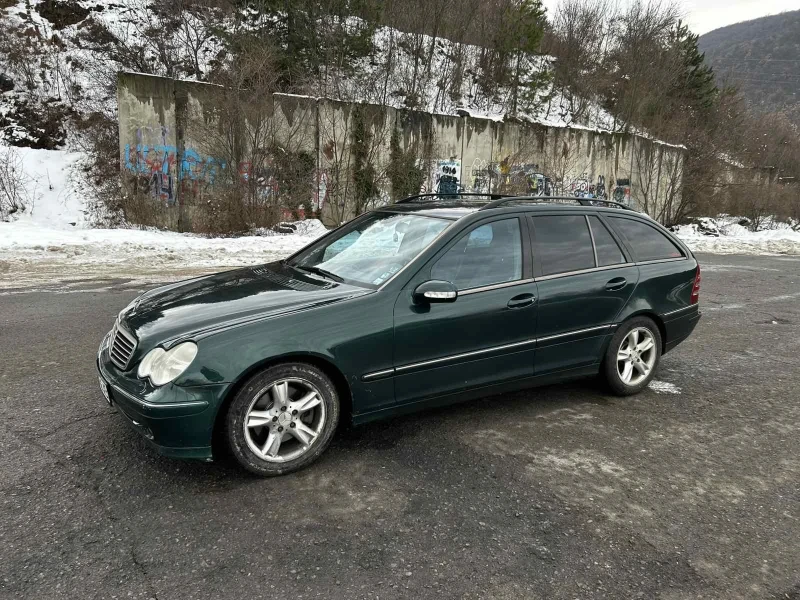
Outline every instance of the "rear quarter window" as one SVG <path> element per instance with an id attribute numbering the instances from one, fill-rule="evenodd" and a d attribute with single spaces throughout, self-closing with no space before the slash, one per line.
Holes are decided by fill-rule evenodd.
<path id="1" fill-rule="evenodd" d="M 676 258 L 680 258 L 684 256 L 683 252 L 666 236 L 654 227 L 636 220 L 616 217 L 608 217 L 608 219 L 623 236 L 632 248 L 638 261 L 643 261 Z"/>
<path id="2" fill-rule="evenodd" d="M 589 220 L 593 237 L 595 244 L 598 266 L 601 267 L 625 263 L 625 258 L 619 246 L 605 226 L 597 216 L 589 216 Z"/>

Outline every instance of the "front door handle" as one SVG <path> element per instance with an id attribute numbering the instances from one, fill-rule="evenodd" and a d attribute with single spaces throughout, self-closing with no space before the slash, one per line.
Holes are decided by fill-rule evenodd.
<path id="1" fill-rule="evenodd" d="M 523 308 L 531 305 L 535 302 L 536 298 L 533 294 L 527 293 L 513 297 L 507 304 L 508 308 Z"/>
<path id="2" fill-rule="evenodd" d="M 614 291 L 622 289 L 627 283 L 626 279 L 622 277 L 619 277 L 612 279 L 605 284 L 605 289 L 609 291 Z"/>

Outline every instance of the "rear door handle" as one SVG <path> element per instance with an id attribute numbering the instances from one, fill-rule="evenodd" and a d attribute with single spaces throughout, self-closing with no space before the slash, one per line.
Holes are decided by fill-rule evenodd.
<path id="1" fill-rule="evenodd" d="M 527 293 L 513 297 L 507 304 L 508 308 L 523 308 L 531 305 L 535 302 L 536 298 L 533 294 Z"/>
<path id="2" fill-rule="evenodd" d="M 627 284 L 627 280 L 623 277 L 619 277 L 610 280 L 605 284 L 605 289 L 609 291 L 615 291 L 623 288 Z"/>

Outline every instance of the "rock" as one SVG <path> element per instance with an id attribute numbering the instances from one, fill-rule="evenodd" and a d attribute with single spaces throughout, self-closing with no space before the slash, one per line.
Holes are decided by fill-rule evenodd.
<path id="1" fill-rule="evenodd" d="M 36 6 L 39 14 L 53 24 L 54 29 L 59 30 L 64 28 L 81 22 L 89 15 L 90 10 L 83 7 L 77 2 L 68 0 L 45 0 Z"/>
<path id="2" fill-rule="evenodd" d="M 295 233 L 297 230 L 297 224 L 290 222 L 282 222 L 275 225 L 273 229 L 276 233 L 289 234 Z"/>
<path id="3" fill-rule="evenodd" d="M 720 236 L 719 228 L 714 220 L 708 217 L 704 217 L 699 219 L 698 220 L 697 227 L 698 233 L 700 233 L 707 236 L 718 237 Z"/>
<path id="4" fill-rule="evenodd" d="M 0 93 L 8 92 L 13 90 L 15 86 L 14 81 L 8 76 L 3 73 L 0 73 Z"/>

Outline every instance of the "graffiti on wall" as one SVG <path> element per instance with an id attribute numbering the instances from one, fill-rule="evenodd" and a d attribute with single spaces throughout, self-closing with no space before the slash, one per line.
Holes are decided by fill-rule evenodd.
<path id="1" fill-rule="evenodd" d="M 607 199 L 607 190 L 604 175 L 598 175 L 595 180 L 585 172 L 575 177 L 556 181 L 553 187 L 555 195 L 572 196 L 582 198 Z"/>
<path id="2" fill-rule="evenodd" d="M 496 164 L 477 157 L 473 161 L 469 174 L 471 181 L 470 191 L 477 193 L 489 193 L 492 189 L 496 189 L 499 177 L 499 170 Z"/>
<path id="3" fill-rule="evenodd" d="M 460 185 L 461 163 L 461 159 L 438 159 L 435 163 L 433 182 L 433 189 L 436 193 L 445 194 L 456 194 L 464 189 Z"/>
<path id="4" fill-rule="evenodd" d="M 500 162 L 493 162 L 480 158 L 475 158 L 469 167 L 465 167 L 463 183 L 459 178 L 462 162 L 457 159 L 438 159 L 434 161 L 431 179 L 422 186 L 421 192 L 448 194 L 455 194 L 460 192 L 481 193 L 503 193 L 534 196 L 568 196 L 603 200 L 608 199 L 629 204 L 631 200 L 631 187 L 629 179 L 617 179 L 615 187 L 607 186 L 605 175 L 590 176 L 588 172 L 582 172 L 576 176 L 560 179 L 550 178 L 537 163 L 512 164 L 508 159 Z M 319 185 L 322 191 L 325 186 Z"/>
<path id="5" fill-rule="evenodd" d="M 261 166 L 254 167 L 251 161 L 241 161 L 238 165 L 237 170 L 239 181 L 244 184 L 251 184 L 254 195 L 258 200 L 268 201 L 276 197 L 279 192 L 279 185 L 277 180 L 273 161 L 267 156 Z"/>
<path id="6" fill-rule="evenodd" d="M 219 169 L 225 169 L 225 163 L 210 157 L 203 157 L 196 151 L 192 149 L 185 150 L 178 172 L 176 174 L 177 148 L 171 145 L 157 145 L 137 144 L 136 146 L 126 145 L 125 150 L 125 168 L 133 173 L 148 177 L 152 195 L 171 204 L 175 199 L 176 180 L 193 182 L 197 184 L 204 183 L 209 185 L 213 183 Z"/>
<path id="7" fill-rule="evenodd" d="M 631 186 L 630 179 L 616 179 L 616 186 L 613 191 L 613 201 L 619 202 L 630 206 L 632 202 L 631 193 Z"/>
<path id="8" fill-rule="evenodd" d="M 512 164 L 507 159 L 490 168 L 493 173 L 497 172 L 500 176 L 494 176 L 499 186 L 493 187 L 491 191 L 499 191 L 536 196 L 546 196 L 552 193 L 550 178 L 541 172 L 539 165 L 534 163 Z"/>
<path id="9" fill-rule="evenodd" d="M 153 196 L 170 204 L 175 203 L 176 193 L 176 181 L 192 182 L 193 191 L 197 192 L 201 183 L 211 185 L 220 169 L 225 169 L 225 162 L 211 157 L 205 157 L 192 148 L 185 148 L 180 165 L 177 164 L 177 147 L 167 143 L 168 128 L 161 126 L 160 131 L 161 143 L 151 145 L 143 142 L 146 134 L 151 138 L 155 135 L 152 127 L 138 128 L 136 132 L 137 141 L 136 145 L 126 144 L 124 152 L 124 168 L 137 175 L 147 178 L 150 191 Z"/>
<path id="10" fill-rule="evenodd" d="M 475 158 L 469 171 L 469 177 L 470 185 L 462 189 L 475 193 L 504 192 L 508 193 L 532 195 L 552 195 L 551 179 L 542 172 L 538 164 L 533 163 L 515 164 L 510 163 L 507 159 L 498 163 L 479 158 Z"/>

